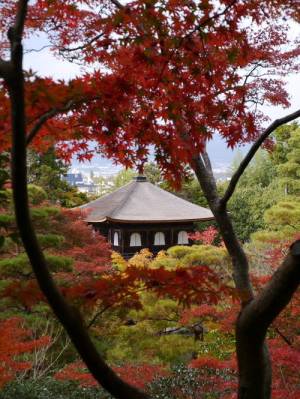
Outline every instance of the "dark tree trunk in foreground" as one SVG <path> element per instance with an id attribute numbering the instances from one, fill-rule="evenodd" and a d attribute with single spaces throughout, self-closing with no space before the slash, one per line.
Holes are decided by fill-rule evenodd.
<path id="1" fill-rule="evenodd" d="M 288 304 L 300 283 L 300 241 L 296 241 L 290 248 L 289 253 L 282 264 L 273 276 L 271 281 L 256 298 L 243 308 L 237 321 L 236 331 L 237 349 L 240 376 L 239 387 L 239 398 L 262 398 L 266 399 L 271 397 L 271 365 L 269 359 L 268 351 L 264 341 L 268 328 L 273 321 Z"/>
<path id="2" fill-rule="evenodd" d="M 26 149 L 26 122 L 24 92 L 24 78 L 22 64 L 23 53 L 22 42 L 22 37 L 27 9 L 27 0 L 20 0 L 18 4 L 18 10 L 15 24 L 8 32 L 11 48 L 11 61 L 0 61 L 0 75 L 6 82 L 9 92 L 11 104 L 12 130 L 12 174 L 13 192 L 16 220 L 23 243 L 41 290 L 47 299 L 53 311 L 69 335 L 72 342 L 91 373 L 97 381 L 115 397 L 122 399 L 147 399 L 149 396 L 123 381 L 108 366 L 99 355 L 85 327 L 79 312 L 68 304 L 60 292 L 51 275 L 43 253 L 37 240 L 30 216 L 27 188 Z"/>
<path id="3" fill-rule="evenodd" d="M 200 185 L 208 201 L 210 207 L 214 215 L 224 242 L 232 261 L 233 269 L 233 277 L 238 294 L 241 301 L 241 310 L 236 323 L 236 349 L 239 373 L 238 399 L 271 399 L 272 372 L 269 352 L 265 340 L 268 327 L 289 302 L 300 283 L 300 241 L 295 242 L 291 247 L 289 253 L 280 267 L 274 274 L 270 283 L 255 298 L 249 278 L 249 270 L 248 260 L 244 251 L 235 234 L 231 220 L 226 210 L 227 202 L 231 196 L 242 172 L 251 160 L 259 146 L 256 141 L 230 183 L 228 189 L 222 199 L 218 196 L 216 184 L 208 156 L 205 151 L 192 165 Z M 265 138 L 281 123 L 286 123 L 286 117 L 272 125 L 272 129 L 267 129 L 268 134 L 264 134 Z M 300 111 L 288 117 L 292 118 L 299 116 Z"/>

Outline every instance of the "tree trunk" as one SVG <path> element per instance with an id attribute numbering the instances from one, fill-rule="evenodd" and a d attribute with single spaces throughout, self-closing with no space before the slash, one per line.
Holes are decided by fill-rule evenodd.
<path id="1" fill-rule="evenodd" d="M 248 260 L 242 246 L 239 242 L 234 231 L 230 217 L 226 210 L 226 201 L 218 196 L 216 184 L 208 156 L 205 151 L 200 157 L 194 160 L 192 166 L 205 196 L 214 215 L 226 248 L 232 260 L 233 276 L 238 295 L 241 301 L 241 310 L 236 323 L 236 348 L 239 376 L 238 399 L 271 399 L 272 370 L 271 362 L 267 345 L 265 341 L 268 328 L 279 314 L 288 304 L 300 283 L 300 241 L 296 241 L 290 248 L 289 252 L 282 264 L 274 274 L 271 280 L 259 294 L 254 297 L 249 276 Z M 227 199 L 231 197 L 229 192 Z"/>
<path id="2" fill-rule="evenodd" d="M 11 106 L 12 146 L 12 154 L 11 161 L 14 207 L 17 226 L 25 249 L 40 287 L 54 313 L 65 329 L 82 359 L 93 376 L 101 385 L 117 399 L 149 399 L 148 395 L 123 380 L 107 365 L 98 352 L 88 332 L 79 312 L 68 303 L 58 288 L 50 272 L 44 255 L 37 238 L 31 218 L 29 206 L 27 186 L 26 145 L 27 144 L 25 102 L 24 78 L 22 62 L 23 58 L 22 36 L 27 10 L 28 0 L 19 0 L 17 7 L 17 13 L 14 25 L 9 29 L 8 36 L 11 48 L 11 57 L 10 61 L 5 62 L 0 59 L 0 75 L 5 81 L 8 88 Z"/>
<path id="3" fill-rule="evenodd" d="M 271 399 L 271 388 L 272 376 L 271 363 L 268 348 L 264 340 L 264 337 L 261 337 L 261 332 L 254 329 L 244 329 L 238 318 L 236 326 L 236 348 L 238 363 L 239 374 L 238 399 Z"/>

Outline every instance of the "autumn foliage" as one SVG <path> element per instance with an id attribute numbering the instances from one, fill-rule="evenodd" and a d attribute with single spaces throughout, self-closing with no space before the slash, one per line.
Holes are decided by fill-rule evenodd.
<path id="1" fill-rule="evenodd" d="M 144 389 L 146 386 L 156 378 L 158 378 L 167 375 L 168 373 L 163 367 L 149 364 L 133 365 L 128 364 L 122 367 L 114 367 L 114 370 L 126 381 L 131 383 L 138 388 Z M 77 362 L 66 367 L 62 370 L 56 374 L 55 378 L 59 380 L 71 380 L 76 381 L 83 386 L 97 386 L 98 384 L 96 380 L 87 372 L 83 364 L 79 362 Z"/>
<path id="2" fill-rule="evenodd" d="M 172 310 L 171 327 L 163 325 L 157 334 L 176 343 L 174 324 L 180 320 L 194 324 L 179 326 L 180 333 L 189 334 L 189 348 L 193 348 L 191 334 L 198 343 L 203 335 L 202 323 L 209 323 L 219 334 L 217 342 L 222 344 L 221 356 L 203 356 L 207 347 L 199 347 L 192 364 L 212 372 L 211 380 L 219 395 L 233 395 L 234 361 L 228 348 L 233 339 L 232 323 L 239 307 L 240 314 L 236 322 L 236 348 L 239 371 L 238 397 L 264 399 L 271 396 L 270 361 L 264 338 L 270 338 L 275 380 L 273 392 L 276 397 L 297 397 L 298 340 L 290 337 L 299 333 L 285 327 L 286 313 L 298 322 L 297 310 L 290 301 L 299 284 L 299 240 L 289 250 L 278 272 L 270 280 L 269 273 L 253 275 L 253 291 L 248 270 L 248 257 L 236 236 L 226 206 L 244 169 L 262 143 L 271 148 L 268 138 L 275 128 L 300 116 L 300 110 L 276 121 L 266 129 L 261 128 L 267 120 L 259 105 L 289 105 L 284 79 L 288 74 L 299 71 L 299 42 L 290 35 L 290 21 L 300 22 L 298 1 L 288 0 L 245 1 L 239 0 L 200 1 L 170 0 L 161 2 L 138 0 L 123 5 L 117 0 L 99 2 L 92 0 L 67 1 L 55 0 L 7 0 L 0 5 L 0 85 L 0 151 L 12 150 L 11 163 L 16 222 L 10 209 L 4 208 L 5 215 L 1 219 L 1 244 L 0 273 L 4 283 L 1 289 L 1 303 L 8 311 L 15 308 L 27 315 L 45 308 L 45 296 L 84 360 L 98 381 L 116 396 L 144 399 L 148 396 L 122 380 L 107 366 L 84 327 L 91 328 L 95 334 L 103 327 L 94 325 L 108 310 L 114 312 L 107 324 L 115 326 L 127 316 L 127 310 L 137 313 L 119 328 L 126 334 L 130 325 L 137 334 L 139 322 L 147 324 L 140 312 L 146 302 Z M 75 154 L 80 160 L 91 159 L 95 150 L 127 167 L 135 166 L 141 171 L 151 151 L 165 178 L 177 186 L 190 169 L 194 171 L 216 220 L 232 264 L 220 249 L 213 251 L 213 231 L 199 238 L 203 243 L 191 254 L 177 248 L 156 260 L 151 267 L 122 263 L 122 271 L 109 263 L 109 246 L 85 224 L 81 215 L 42 205 L 29 211 L 26 183 L 26 146 L 32 146 L 38 153 L 54 147 L 58 156 L 69 162 Z M 77 77 L 66 81 L 41 76 L 33 71 L 23 71 L 23 42 L 40 34 L 47 39 L 47 46 L 58 59 L 82 63 L 82 68 Z M 206 149 L 207 144 L 217 133 L 230 148 L 257 140 L 230 182 L 223 197 L 219 194 Z M 84 317 L 74 310 L 73 304 L 78 305 Z M 225 369 L 229 380 L 219 371 Z M 282 319 L 275 319 L 283 309 Z M 252 328 L 259 334 L 251 337 Z M 236 303 L 238 296 L 241 301 L 241 308 Z M 225 381 L 226 392 L 220 390 Z M 148 375 L 154 376 L 150 365 Z M 202 262 L 202 254 L 209 262 Z M 201 323 L 193 323 L 198 316 Z M 248 362 L 254 352 L 256 358 Z"/>
<path id="3" fill-rule="evenodd" d="M 31 364 L 30 360 L 26 360 L 22 356 L 48 344 L 51 338 L 46 336 L 41 337 L 38 339 L 32 339 L 31 332 L 30 330 L 25 328 L 20 318 L 14 317 L 1 321 L 0 324 L 0 386 L 1 387 L 6 383 L 16 378 L 18 374 L 31 368 Z"/>
<path id="4" fill-rule="evenodd" d="M 29 5 L 26 33 L 27 38 L 39 32 L 47 34 L 52 50 L 57 57 L 72 61 L 79 60 L 87 68 L 97 62 L 102 68 L 96 68 L 68 82 L 58 81 L 50 77 L 42 78 L 30 71 L 26 73 L 26 109 L 28 116 L 27 128 L 30 141 L 39 151 L 55 144 L 60 155 L 68 160 L 74 152 L 80 159 L 93 157 L 88 143 L 91 139 L 105 155 L 121 162 L 126 166 L 143 163 L 149 151 L 149 145 L 154 145 L 156 159 L 167 177 L 180 177 L 184 172 L 184 164 L 189 164 L 211 138 L 217 130 L 230 147 L 256 139 L 265 116 L 257 111 L 255 104 L 264 103 L 287 106 L 288 100 L 283 81 L 268 76 L 275 69 L 279 77 L 298 70 L 297 58 L 300 50 L 288 37 L 288 18 L 298 17 L 298 11 L 294 1 L 285 2 L 276 0 L 247 2 L 222 0 L 218 2 L 203 1 L 199 3 L 180 1 L 170 1 L 162 3 L 138 1 L 123 6 L 116 2 L 105 2 L 99 7 L 95 1 L 54 1 L 37 0 Z M 9 148 L 8 100 L 3 89 L 1 103 L 1 149 Z M 15 13 L 14 2 L 6 1 L 1 7 L 1 32 L 5 33 Z M 33 126 L 46 113 L 47 118 L 38 135 L 31 135 Z M 2 52 L 7 47 L 7 39 L 3 35 Z"/>

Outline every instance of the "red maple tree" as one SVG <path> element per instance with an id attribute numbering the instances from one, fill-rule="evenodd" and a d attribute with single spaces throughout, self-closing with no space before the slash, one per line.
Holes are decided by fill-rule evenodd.
<path id="1" fill-rule="evenodd" d="M 0 337 L 0 387 L 17 376 L 19 372 L 23 372 L 31 368 L 31 362 L 22 359 L 22 355 L 30 352 L 49 343 L 50 337 L 44 336 L 38 339 L 32 339 L 30 330 L 26 329 L 22 326 L 22 319 L 14 317 L 16 318 L 10 318 L 0 322 L 0 328 L 1 332 Z"/>
<path id="2" fill-rule="evenodd" d="M 274 122 L 266 130 L 260 129 L 265 117 L 257 109 L 257 104 L 264 103 L 287 106 L 288 102 L 282 79 L 285 74 L 298 70 L 299 47 L 288 37 L 288 18 L 300 19 L 298 1 L 271 0 L 261 1 L 228 0 L 191 2 L 170 0 L 165 2 L 137 1 L 123 5 L 116 0 L 100 5 L 93 0 L 77 1 L 58 1 L 38 0 L 28 5 L 26 0 L 13 1 L 7 0 L 1 4 L 1 33 L 8 32 L 8 40 L 4 35 L 1 45 L 0 75 L 3 80 L 1 99 L 1 148 L 12 148 L 12 176 L 16 216 L 22 239 L 41 288 L 58 317 L 67 330 L 80 354 L 97 380 L 117 398 L 143 398 L 147 396 L 117 377 L 98 355 L 77 314 L 65 301 L 52 280 L 45 259 L 36 239 L 29 215 L 26 187 L 26 143 L 41 149 L 55 142 L 61 156 L 67 159 L 75 152 L 81 157 L 91 158 L 87 141 L 94 140 L 101 151 L 127 166 L 136 164 L 141 170 L 149 152 L 149 146 L 154 147 L 155 157 L 166 177 L 178 184 L 186 165 L 193 169 L 214 215 L 225 245 L 232 260 L 235 285 L 242 306 L 236 325 L 237 357 L 240 377 L 238 390 L 240 399 L 269 398 L 271 394 L 271 366 L 265 340 L 268 327 L 289 302 L 299 283 L 299 240 L 294 243 L 276 274 L 258 295 L 254 295 L 248 270 L 248 260 L 234 232 L 226 207 L 240 177 L 257 150 L 277 127 L 300 116 L 300 110 Z M 22 37 L 41 31 L 48 35 L 53 51 L 59 56 L 97 66 L 93 71 L 69 82 L 57 82 L 53 79 L 42 79 L 31 73 L 22 73 Z M 255 142 L 231 180 L 223 198 L 218 195 L 210 161 L 205 149 L 207 141 L 216 133 L 220 133 L 230 147 L 245 142 Z M 10 135 L 9 106 L 12 114 L 12 141 Z"/>

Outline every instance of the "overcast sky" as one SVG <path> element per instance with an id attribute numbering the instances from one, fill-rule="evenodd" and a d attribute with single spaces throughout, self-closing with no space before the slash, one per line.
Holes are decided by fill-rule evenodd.
<path id="1" fill-rule="evenodd" d="M 38 52 L 33 52 L 25 53 L 24 60 L 25 69 L 32 69 L 42 76 L 51 76 L 57 79 L 63 79 L 68 80 L 80 74 L 80 66 L 76 65 L 76 64 L 56 59 L 50 52 L 47 47 L 43 50 Z M 290 98 L 291 105 L 289 109 L 284 109 L 281 107 L 263 107 L 264 113 L 268 115 L 271 121 L 288 114 L 294 111 L 300 107 L 300 74 L 296 75 L 294 74 L 287 77 L 287 87 Z M 231 163 L 235 153 L 226 147 L 224 143 L 220 138 L 216 137 L 209 145 L 208 150 L 211 156 L 215 168 L 223 168 L 227 166 Z M 41 49 L 46 42 L 42 35 L 39 38 L 25 42 L 25 49 Z M 295 33 L 300 32 L 300 28 L 293 26 L 293 32 Z M 91 162 L 99 163 L 99 156 Z M 242 148 L 244 153 L 247 150 Z"/>

